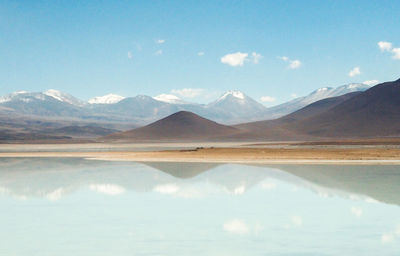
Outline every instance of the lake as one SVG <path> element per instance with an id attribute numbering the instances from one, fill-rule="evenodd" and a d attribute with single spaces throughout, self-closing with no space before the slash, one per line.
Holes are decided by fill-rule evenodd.
<path id="1" fill-rule="evenodd" d="M 0 255 L 207 255 L 299 255 L 400 255 L 400 167 L 387 165 L 373 166 L 337 165 L 253 165 L 198 163 L 143 163 L 98 161 L 70 158 L 0 158 Z"/>

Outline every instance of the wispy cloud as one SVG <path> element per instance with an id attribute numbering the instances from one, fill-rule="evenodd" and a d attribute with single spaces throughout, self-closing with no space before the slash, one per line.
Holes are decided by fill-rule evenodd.
<path id="1" fill-rule="evenodd" d="M 353 77 L 361 74 L 361 72 L 360 67 L 354 67 L 348 74 L 348 76 Z"/>
<path id="2" fill-rule="evenodd" d="M 166 42 L 166 40 L 164 39 L 159 39 L 155 42 L 158 44 L 162 44 Z"/>
<path id="3" fill-rule="evenodd" d="M 383 41 L 379 41 L 381 42 L 378 42 L 378 46 L 382 52 L 389 51 L 393 50 L 392 49 L 392 43 Z"/>
<path id="4" fill-rule="evenodd" d="M 132 59 L 133 57 L 133 55 L 131 51 L 128 51 L 127 55 L 128 59 Z"/>
<path id="5" fill-rule="evenodd" d="M 171 90 L 171 93 L 177 95 L 178 95 L 184 98 L 194 98 L 199 96 L 206 92 L 204 91 L 206 90 L 199 88 L 185 88 L 181 89 L 175 89 Z"/>
<path id="6" fill-rule="evenodd" d="M 400 60 L 400 48 L 396 48 L 392 49 L 393 56 L 392 57 L 393 59 L 397 59 Z"/>
<path id="7" fill-rule="evenodd" d="M 163 54 L 163 51 L 161 49 L 157 51 L 154 53 L 157 57 L 158 56 Z"/>
<path id="8" fill-rule="evenodd" d="M 220 58 L 221 63 L 229 65 L 235 67 L 239 66 L 243 66 L 246 62 L 251 62 L 254 64 L 258 64 L 263 57 L 262 55 L 256 52 L 252 52 L 251 54 L 247 53 L 237 52 L 235 53 L 227 54 Z"/>
<path id="9" fill-rule="evenodd" d="M 277 100 L 273 97 L 269 96 L 263 96 L 259 99 L 263 102 L 270 103 L 272 102 L 274 102 Z"/>
<path id="10" fill-rule="evenodd" d="M 198 52 L 197 55 L 200 56 L 204 56 L 206 54 L 203 52 Z"/>
<path id="11" fill-rule="evenodd" d="M 391 42 L 381 41 L 377 43 L 379 48 L 382 52 L 389 52 L 393 54 L 392 57 L 393 59 L 400 60 L 400 48 L 394 48 L 392 43 Z"/>
<path id="12" fill-rule="evenodd" d="M 296 59 L 297 60 L 293 60 L 286 56 L 281 56 L 283 57 L 277 57 L 280 59 L 284 61 L 285 62 L 289 63 L 288 68 L 291 69 L 297 69 L 301 67 L 302 66 L 302 62 L 301 61 Z"/>
<path id="13" fill-rule="evenodd" d="M 252 55 L 252 60 L 254 64 L 258 64 L 263 57 L 261 54 L 254 52 L 252 52 L 251 57 Z"/>
<path id="14" fill-rule="evenodd" d="M 222 57 L 221 57 L 220 61 L 224 64 L 226 64 L 235 67 L 239 66 L 243 66 L 246 59 L 247 59 L 248 55 L 248 53 L 245 53 L 238 52 L 234 53 L 228 54 Z"/>

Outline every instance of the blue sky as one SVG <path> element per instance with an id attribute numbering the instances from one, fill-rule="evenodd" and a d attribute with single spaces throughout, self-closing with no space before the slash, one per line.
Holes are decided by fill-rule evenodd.
<path id="1" fill-rule="evenodd" d="M 41 91 L 52 88 L 67 92 L 83 99 L 110 93 L 132 96 L 143 94 L 153 96 L 163 93 L 174 93 L 193 101 L 208 102 L 227 90 L 238 89 L 258 100 L 267 96 L 276 100 L 264 104 L 271 105 L 288 100 L 293 94 L 305 95 L 317 88 L 373 80 L 384 81 L 398 79 L 400 75 L 400 59 L 395 59 L 400 43 L 400 1 L 188 1 L 0 1 L 0 86 L 2 95 L 18 90 Z M 379 48 L 378 42 L 391 42 L 391 46 Z M 353 70 L 353 76 L 348 75 Z"/>

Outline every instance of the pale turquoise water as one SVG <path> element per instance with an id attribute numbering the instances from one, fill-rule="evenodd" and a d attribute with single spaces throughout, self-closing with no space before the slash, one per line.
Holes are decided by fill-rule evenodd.
<path id="1" fill-rule="evenodd" d="M 78 159 L 1 159 L 0 164 L 0 255 L 231 255 L 400 255 L 400 169 L 396 166 L 266 166 L 162 163 L 154 164 L 93 161 Z"/>

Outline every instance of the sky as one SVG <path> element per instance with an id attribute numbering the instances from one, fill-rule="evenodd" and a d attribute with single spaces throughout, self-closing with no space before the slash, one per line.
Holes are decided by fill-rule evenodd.
<path id="1" fill-rule="evenodd" d="M 329 86 L 334 87 L 353 82 L 376 81 L 384 82 L 400 78 L 400 1 L 351 1 L 347 0 L 323 1 L 234 1 L 182 1 L 16 1 L 0 0 L 0 95 L 22 90 L 31 91 L 44 91 L 48 89 L 56 89 L 84 99 L 111 93 L 129 96 L 142 94 L 154 96 L 164 93 L 176 95 L 186 100 L 204 103 L 215 99 L 227 90 L 239 90 L 268 106 L 289 100 L 293 97 L 305 95 L 318 88 Z"/>

